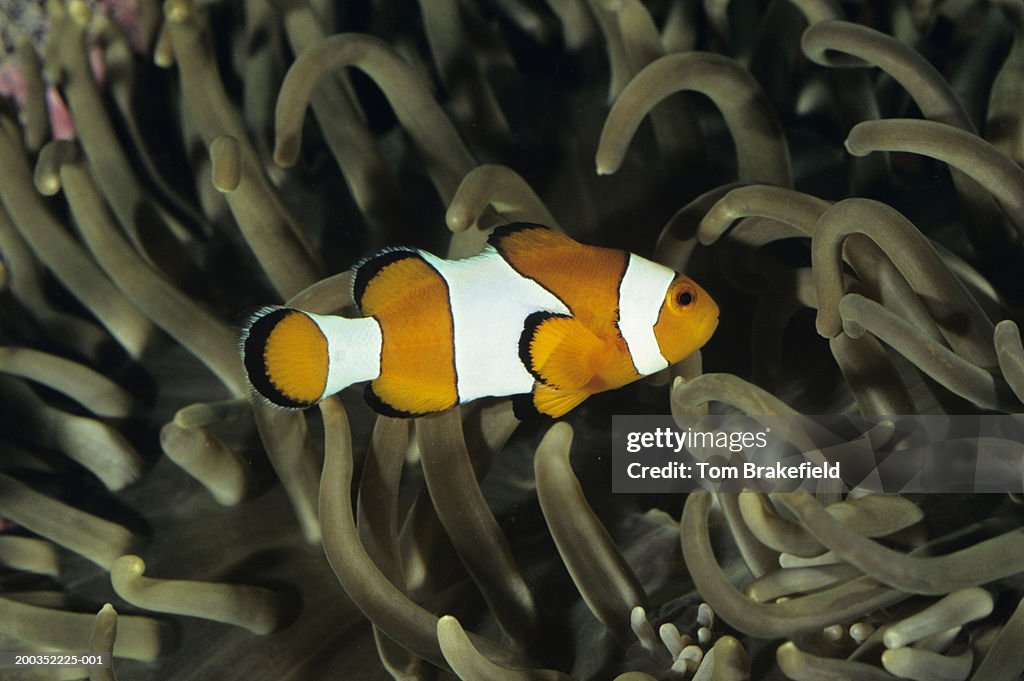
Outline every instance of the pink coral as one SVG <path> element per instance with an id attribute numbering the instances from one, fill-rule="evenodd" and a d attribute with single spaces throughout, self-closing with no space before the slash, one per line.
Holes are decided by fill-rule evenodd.
<path id="1" fill-rule="evenodd" d="M 25 40 L 29 41 L 39 55 L 43 54 L 48 36 L 48 22 L 45 0 L 6 0 L 0 3 L 0 45 L 3 49 L 0 59 L 0 97 L 11 97 L 20 109 L 24 109 L 26 96 L 23 68 L 17 53 L 19 44 Z M 142 39 L 137 0 L 83 0 L 94 11 L 106 15 L 127 34 L 134 48 L 141 51 Z M 49 82 L 46 87 L 46 98 L 53 137 L 57 139 L 74 139 L 74 129 L 70 114 L 59 92 Z M 104 78 L 104 63 L 99 48 L 95 46 L 90 51 L 90 61 L 95 79 L 102 84 Z"/>

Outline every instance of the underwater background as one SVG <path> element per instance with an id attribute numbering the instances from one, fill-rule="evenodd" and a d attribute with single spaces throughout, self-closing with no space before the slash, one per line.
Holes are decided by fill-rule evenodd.
<path id="1" fill-rule="evenodd" d="M 1014 494 L 801 495 L 611 494 L 612 414 L 1006 414 L 1024 411 L 1024 351 L 1018 326 L 1024 290 L 1024 3 L 1019 0 L 479 0 L 203 0 L 0 0 L 0 589 L 0 651 L 114 651 L 114 666 L 0 669 L 0 679 L 459 679 L 463 681 L 713 679 L 1019 679 L 1024 673 L 1024 510 Z M 491 227 L 520 219 L 558 227 L 580 242 L 629 250 L 690 274 L 719 302 L 722 323 L 705 349 L 658 376 L 589 399 L 560 422 L 515 420 L 508 400 L 483 400 L 415 422 L 375 416 L 353 388 L 307 412 L 280 411 L 251 398 L 236 347 L 239 325 L 260 305 L 287 303 L 319 313 L 350 311 L 348 268 L 381 248 L 403 244 L 458 258 L 479 252 Z"/>

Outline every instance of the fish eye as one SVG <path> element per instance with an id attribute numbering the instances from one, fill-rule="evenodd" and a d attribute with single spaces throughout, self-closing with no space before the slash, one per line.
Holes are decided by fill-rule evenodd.
<path id="1" fill-rule="evenodd" d="M 696 297 L 693 291 L 687 288 L 684 288 L 676 294 L 675 301 L 679 307 L 684 308 L 692 304 Z"/>

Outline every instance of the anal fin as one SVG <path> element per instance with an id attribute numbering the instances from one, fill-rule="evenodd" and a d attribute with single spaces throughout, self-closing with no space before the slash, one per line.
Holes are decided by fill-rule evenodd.
<path id="1" fill-rule="evenodd" d="M 565 391 L 579 390 L 590 382 L 605 350 L 605 343 L 581 322 L 573 317 L 544 312 L 536 312 L 527 317 L 520 340 L 520 357 L 526 367 L 541 384 L 553 386 Z"/>
<path id="2" fill-rule="evenodd" d="M 458 402 L 454 391 L 449 391 L 447 385 L 440 386 L 410 379 L 381 376 L 367 384 L 364 393 L 364 397 L 370 406 L 379 414 L 401 418 L 409 418 L 442 411 L 452 408 Z"/>
<path id="3" fill-rule="evenodd" d="M 374 389 L 372 382 L 366 384 L 364 391 L 364 399 L 375 412 L 384 416 L 396 418 L 412 418 L 422 415 L 396 408 L 381 398 Z"/>

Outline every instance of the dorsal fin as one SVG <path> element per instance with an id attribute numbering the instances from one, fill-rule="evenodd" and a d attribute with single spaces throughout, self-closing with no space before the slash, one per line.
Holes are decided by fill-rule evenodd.
<path id="1" fill-rule="evenodd" d="M 542 286 L 564 303 L 574 316 L 594 328 L 612 329 L 617 318 L 618 302 L 618 289 L 627 265 L 628 255 L 625 251 L 584 245 L 557 231 L 538 225 L 526 223 L 514 223 L 495 228 L 488 241 L 514 270 Z"/>
<path id="2" fill-rule="evenodd" d="M 367 316 L 372 315 L 363 309 L 363 300 L 370 283 L 384 270 L 389 266 L 404 259 L 421 257 L 415 250 L 398 247 L 384 250 L 360 262 L 353 267 L 352 290 L 352 298 L 357 307 Z"/>
<path id="3" fill-rule="evenodd" d="M 577 246 L 581 245 L 563 233 L 542 225 L 524 222 L 517 222 L 497 226 L 488 237 L 488 243 L 500 252 L 511 252 L 524 249 L 529 250 L 536 248 L 547 248 L 561 246 Z"/>

